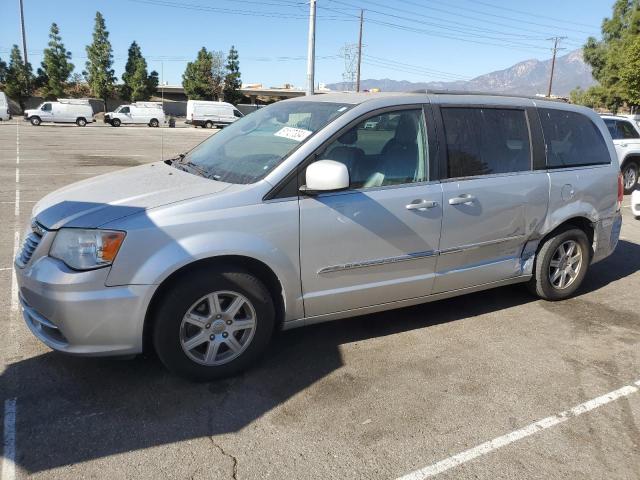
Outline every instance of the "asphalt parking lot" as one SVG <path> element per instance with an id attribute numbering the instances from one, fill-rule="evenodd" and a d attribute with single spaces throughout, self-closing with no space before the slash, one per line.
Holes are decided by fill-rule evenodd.
<path id="1" fill-rule="evenodd" d="M 53 352 L 31 336 L 19 315 L 11 266 L 34 202 L 47 193 L 75 181 L 122 168 L 168 158 L 195 145 L 216 131 L 184 128 L 33 126 L 20 122 L 0 123 L 0 401 L 3 418 L 4 460 L 1 480 L 24 478 L 330 479 L 393 479 L 427 468 L 412 478 L 422 478 L 431 473 L 447 479 L 581 478 L 640 479 L 640 223 L 631 216 L 626 197 L 621 241 L 614 255 L 593 267 L 577 297 L 557 304 L 536 300 L 518 285 L 439 302 L 279 333 L 259 366 L 238 377 L 206 384 L 194 384 L 168 374 L 152 355 L 129 360 L 71 358 Z"/>

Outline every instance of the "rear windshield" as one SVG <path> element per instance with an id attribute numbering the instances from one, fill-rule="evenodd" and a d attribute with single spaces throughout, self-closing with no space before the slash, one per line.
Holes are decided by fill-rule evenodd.
<path id="1" fill-rule="evenodd" d="M 611 163 L 611 158 L 603 136 L 591 119 L 581 113 L 552 109 L 539 109 L 540 117 L 547 149 L 547 165 L 551 168 L 556 168 L 605 164 Z"/>
<path id="2" fill-rule="evenodd" d="M 186 155 L 184 162 L 192 165 L 204 175 L 212 179 L 231 183 L 244 184 L 254 183 L 264 177 L 288 156 L 293 151 L 316 132 L 348 110 L 353 105 L 324 102 L 302 101 L 285 102 L 274 104 L 243 117 L 202 143 Z"/>

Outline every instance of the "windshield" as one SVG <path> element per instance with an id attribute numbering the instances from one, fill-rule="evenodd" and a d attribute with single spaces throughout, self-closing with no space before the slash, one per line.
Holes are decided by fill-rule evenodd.
<path id="1" fill-rule="evenodd" d="M 352 105 L 324 102 L 302 101 L 276 103 L 237 120 L 232 124 L 199 145 L 185 156 L 182 162 L 193 167 L 195 171 L 215 180 L 240 184 L 254 183 L 264 177 L 294 150 L 313 134 L 348 110 Z"/>

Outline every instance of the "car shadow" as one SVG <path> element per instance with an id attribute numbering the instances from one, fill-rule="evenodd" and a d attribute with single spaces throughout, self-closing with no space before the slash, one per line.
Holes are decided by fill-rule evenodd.
<path id="1" fill-rule="evenodd" d="M 71 357 L 51 352 L 11 363 L 0 378 L 0 390 L 4 398 L 17 397 L 17 436 L 18 452 L 16 463 L 31 473 L 177 442 L 239 431 L 342 367 L 341 346 L 348 343 L 383 337 L 458 321 L 536 301 L 523 287 L 515 285 L 467 295 L 463 303 L 457 298 L 277 333 L 266 354 L 256 367 L 237 377 L 206 383 L 193 383 L 169 374 L 154 356 L 140 357 L 130 361 Z M 640 269 L 640 245 L 622 241 L 614 255 L 594 266 L 580 294 L 584 294 L 630 275 Z"/>

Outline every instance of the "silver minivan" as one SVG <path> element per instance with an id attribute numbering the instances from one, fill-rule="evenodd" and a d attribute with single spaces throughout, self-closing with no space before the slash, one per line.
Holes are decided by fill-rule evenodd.
<path id="1" fill-rule="evenodd" d="M 170 370 L 200 380 L 233 374 L 248 366 L 265 350 L 273 331 L 407 306 L 515 283 L 526 283 L 534 294 L 546 300 L 561 300 L 577 292 L 591 264 L 609 256 L 617 245 L 621 226 L 622 187 L 614 145 L 601 118 L 588 109 L 554 102 L 512 97 L 426 93 L 422 94 L 328 94 L 279 102 L 241 119 L 178 158 L 111 173 L 68 186 L 43 198 L 35 207 L 28 235 L 15 263 L 24 320 L 35 336 L 55 350 L 80 355 L 130 355 L 152 348 Z"/>

